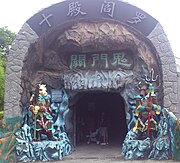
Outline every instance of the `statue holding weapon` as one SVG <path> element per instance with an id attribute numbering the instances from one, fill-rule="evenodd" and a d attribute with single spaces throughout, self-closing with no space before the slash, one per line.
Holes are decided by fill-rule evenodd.
<path id="1" fill-rule="evenodd" d="M 135 114 L 137 118 L 137 120 L 134 127 L 133 126 L 133 131 L 138 134 L 138 139 L 144 139 L 148 137 L 152 140 L 155 138 L 156 138 L 158 127 L 158 120 L 157 116 L 160 114 L 160 110 L 157 104 L 156 97 L 154 90 L 154 87 L 152 83 L 156 81 L 158 77 L 157 75 L 154 80 L 154 72 L 152 68 L 151 73 L 151 78 L 148 78 L 146 75 L 145 82 L 146 83 L 142 84 L 141 81 L 138 85 L 140 91 L 140 95 L 136 96 L 136 107 Z"/>

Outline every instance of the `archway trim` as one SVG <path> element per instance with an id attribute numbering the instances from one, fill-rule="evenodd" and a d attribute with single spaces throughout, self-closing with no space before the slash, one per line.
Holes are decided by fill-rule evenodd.
<path id="1" fill-rule="evenodd" d="M 66 0 L 68 1 L 61 2 L 44 9 L 36 14 L 28 20 L 27 21 L 27 22 L 34 31 L 40 36 L 44 34 L 49 30 L 58 25 L 60 25 L 70 21 L 76 21 L 84 19 L 86 20 L 91 19 L 93 20 L 98 19 L 114 20 L 125 24 L 132 27 L 146 36 L 148 36 L 152 30 L 153 30 L 157 23 L 157 20 L 156 20 L 148 14 L 142 10 L 134 6 L 119 0 L 112 0 L 108 1 L 104 0 L 95 0 L 91 1 L 87 0 L 78 0 L 80 1 L 72 0 Z"/>

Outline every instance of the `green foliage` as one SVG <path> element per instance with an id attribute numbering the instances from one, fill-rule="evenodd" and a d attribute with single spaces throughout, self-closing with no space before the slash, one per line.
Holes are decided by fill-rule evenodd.
<path id="1" fill-rule="evenodd" d="M 3 109 L 4 101 L 4 86 L 5 74 L 4 67 L 2 62 L 3 62 L 1 58 L 0 61 L 0 111 L 4 110 Z"/>
<path id="2" fill-rule="evenodd" d="M 0 120 L 3 119 L 4 113 L 3 111 L 0 111 Z"/>
<path id="3" fill-rule="evenodd" d="M 10 46 L 14 40 L 16 36 L 17 35 L 6 28 L 8 27 L 1 27 L 0 30 L 0 43 L 1 53 L 2 57 L 7 57 L 7 56 L 9 52 Z"/>
<path id="4" fill-rule="evenodd" d="M 6 28 L 8 27 L 1 27 L 0 30 L 0 111 L 4 110 L 3 109 L 4 103 L 4 87 L 5 75 L 5 71 L 7 60 L 7 59 L 11 45 L 14 40 L 16 36 L 17 35 Z"/>

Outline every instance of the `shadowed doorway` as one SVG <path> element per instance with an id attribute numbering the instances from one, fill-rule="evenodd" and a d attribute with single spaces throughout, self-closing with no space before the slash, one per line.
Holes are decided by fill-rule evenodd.
<path id="1" fill-rule="evenodd" d="M 124 100 L 119 94 L 111 92 L 90 92 L 86 93 L 81 93 L 78 101 L 76 104 L 76 135 L 76 144 L 77 146 L 83 143 L 87 143 L 87 135 L 89 135 L 89 128 L 91 128 L 91 131 L 95 132 L 99 127 L 99 126 L 100 119 L 102 111 L 106 115 L 107 119 L 108 129 L 109 144 L 115 144 L 121 146 L 122 143 L 127 132 L 127 128 L 125 112 L 125 107 Z M 89 142 L 93 144 L 97 143 L 92 141 L 92 142 Z"/>

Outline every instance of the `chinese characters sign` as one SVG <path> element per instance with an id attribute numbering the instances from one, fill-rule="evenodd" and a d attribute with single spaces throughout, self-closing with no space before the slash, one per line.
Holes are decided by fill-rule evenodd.
<path id="1" fill-rule="evenodd" d="M 111 69 L 121 67 L 119 68 L 128 69 L 132 69 L 134 64 L 132 54 L 128 51 L 123 51 L 119 52 L 114 52 L 102 53 L 84 54 L 74 54 L 68 55 L 68 58 L 65 64 L 71 69 L 95 69 L 99 68 L 104 69 Z"/>
<path id="2" fill-rule="evenodd" d="M 144 34 L 147 35 L 152 31 L 157 23 L 158 22 L 149 15 L 142 10 L 136 7 L 118 0 L 66 0 L 68 1 L 61 2 L 51 6 L 43 10 L 42 10 L 27 21 L 27 22 L 30 26 L 39 36 L 43 34 L 49 30 L 50 29 L 68 22 L 69 21 L 78 21 L 83 19 L 87 20 L 100 19 L 114 20 L 132 26 Z"/>
<path id="3" fill-rule="evenodd" d="M 73 17 L 71 16 L 74 16 L 75 17 L 79 15 L 86 15 L 87 13 L 83 11 L 81 3 L 78 1 L 74 2 L 73 2 L 68 5 L 68 12 L 67 16 Z M 101 10 L 100 12 L 105 14 L 112 18 L 113 18 L 114 11 L 115 7 L 115 2 L 107 1 L 105 0 L 101 5 Z"/>
<path id="4" fill-rule="evenodd" d="M 143 22 L 141 21 L 147 17 L 143 14 L 139 12 L 136 12 L 136 16 L 131 18 L 131 20 L 126 21 L 132 24 L 137 24 L 141 22 Z"/>
<path id="5" fill-rule="evenodd" d="M 104 1 L 104 3 L 102 3 L 101 9 L 101 13 L 105 13 L 111 17 L 112 18 L 113 18 L 115 6 L 115 3 L 114 2 L 110 2 Z"/>
<path id="6" fill-rule="evenodd" d="M 69 8 L 67 16 L 76 16 L 80 14 L 83 15 L 88 14 L 85 12 L 81 11 L 81 4 L 77 1 L 78 2 L 73 2 L 69 4 Z"/>

